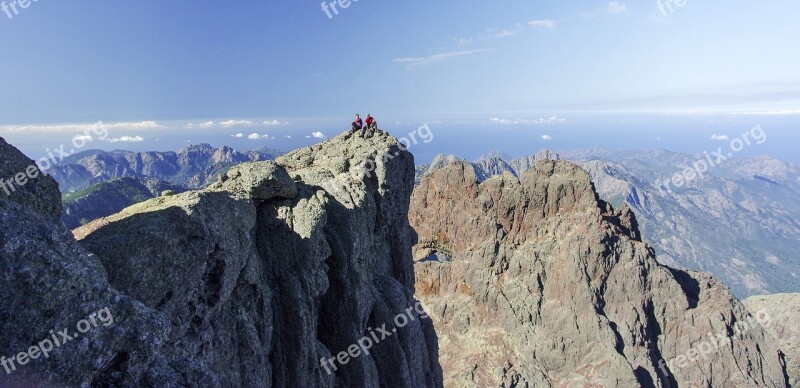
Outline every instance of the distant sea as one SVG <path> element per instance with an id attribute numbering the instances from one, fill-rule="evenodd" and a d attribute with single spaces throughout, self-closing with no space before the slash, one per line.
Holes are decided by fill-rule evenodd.
<path id="1" fill-rule="evenodd" d="M 767 139 L 761 144 L 757 144 L 750 138 L 750 145 L 745 145 L 736 157 L 768 155 L 800 165 L 800 115 L 718 115 L 679 116 L 669 115 L 571 115 L 558 116 L 545 115 L 541 117 L 520 119 L 507 117 L 501 120 L 479 119 L 445 119 L 427 121 L 433 135 L 426 144 L 420 136 L 427 133 L 417 133 L 417 143 L 409 146 L 418 164 L 428 163 L 438 154 L 452 154 L 465 159 L 472 160 L 491 150 L 500 150 L 514 157 L 532 154 L 543 148 L 558 150 L 599 147 L 611 150 L 636 150 L 659 149 L 692 154 L 715 151 L 718 147 L 729 148 L 730 143 L 755 127 L 760 125 Z M 289 120 L 290 124 L 277 126 L 186 129 L 186 122 L 165 122 L 166 129 L 144 131 L 112 130 L 110 137 L 140 136 L 143 141 L 107 143 L 95 139 L 79 150 L 100 149 L 106 150 L 121 149 L 136 151 L 173 151 L 191 144 L 208 143 L 216 147 L 226 145 L 241 150 L 249 150 L 265 146 L 285 152 L 322 141 L 321 136 L 333 136 L 347 129 L 350 120 L 347 116 L 340 124 L 332 120 Z M 2 131 L 0 135 L 19 148 L 31 158 L 38 159 L 65 143 L 67 152 L 71 149 L 72 133 L 32 134 Z M 381 128 L 400 138 L 416 131 L 422 121 L 398 118 L 381 122 Z M 248 139 L 253 134 L 257 134 L 259 139 Z"/>

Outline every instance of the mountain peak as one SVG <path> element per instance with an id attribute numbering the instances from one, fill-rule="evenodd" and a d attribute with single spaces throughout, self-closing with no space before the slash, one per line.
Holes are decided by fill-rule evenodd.
<path id="1" fill-rule="evenodd" d="M 508 162 L 512 161 L 514 158 L 502 151 L 494 149 L 478 157 L 475 161 L 476 163 L 486 161 L 493 159 L 499 159 Z"/>
<path id="2" fill-rule="evenodd" d="M 209 153 L 214 151 L 216 149 L 208 143 L 200 143 L 198 144 L 191 144 L 184 147 L 178 150 L 177 153 L 181 154 L 182 153 L 200 152 L 205 153 Z"/>
<path id="3" fill-rule="evenodd" d="M 733 333 L 734 324 L 755 320 L 721 283 L 709 275 L 676 270 L 657 264 L 654 250 L 641 241 L 636 218 L 626 205 L 618 210 L 598 198 L 588 173 L 568 161 L 540 160 L 519 176 L 503 174 L 479 183 L 470 165 L 459 161 L 425 176 L 414 193 L 409 218 L 420 240 L 414 249 L 417 296 L 429 307 L 441 339 L 439 354 L 444 363 L 444 386 L 681 386 L 702 380 L 713 386 L 735 386 L 737 381 L 749 381 L 752 386 L 784 386 L 782 361 L 776 345 L 757 324 L 749 325 L 745 335 L 735 337 L 736 345 L 676 368 L 673 359 L 694 351 L 703 333 Z M 742 362 L 757 369 L 741 369 Z"/>
<path id="4" fill-rule="evenodd" d="M 0 386 L 15 386 L 31 380 L 41 385 L 76 386 L 131 386 L 154 385 L 185 386 L 382 386 L 387 381 L 400 387 L 442 387 L 435 330 L 415 297 L 411 246 L 415 238 L 406 218 L 415 176 L 413 158 L 396 139 L 382 132 L 368 140 L 346 134 L 290 153 L 275 162 L 244 163 L 232 168 L 208 189 L 161 195 L 80 227 L 72 234 L 59 222 L 36 214 L 37 203 L 20 205 L 0 194 L 0 312 L 4 336 L 0 349 L 3 355 L 30 348 L 31 339 L 49 338 L 53 328 L 72 327 L 83 318 L 108 315 L 114 326 L 81 333 L 80 344 L 61 347 L 59 355 L 18 369 L 11 378 L 0 374 Z M 378 327 L 398 334 L 360 355 L 341 361 L 359 340 Z M 16 157 L 0 138 L 0 173 L 9 173 L 31 161 Z M 60 203 L 54 181 L 51 192 L 38 199 Z M 409 321 L 399 324 L 398 315 Z"/>

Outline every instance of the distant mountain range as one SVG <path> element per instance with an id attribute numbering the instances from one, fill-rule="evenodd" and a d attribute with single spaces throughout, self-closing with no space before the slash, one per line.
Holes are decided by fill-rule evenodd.
<path id="1" fill-rule="evenodd" d="M 243 162 L 273 160 L 282 152 L 264 147 L 251 151 L 241 152 L 227 146 L 215 148 L 207 144 L 190 145 L 175 152 L 135 152 L 119 150 L 110 152 L 95 150 L 91 150 L 71 155 L 47 172 L 59 183 L 62 193 L 78 191 L 95 184 L 122 177 L 140 177 L 158 179 L 170 184 L 192 189 L 201 188 L 213 182 L 217 175 L 232 166 Z"/>
<path id="2" fill-rule="evenodd" d="M 58 182 L 63 195 L 64 211 L 62 219 L 68 227 L 75 228 L 89 221 L 116 213 L 129 206 L 160 195 L 162 191 L 168 190 L 178 193 L 191 189 L 202 188 L 215 181 L 219 175 L 234 165 L 251 161 L 273 160 L 282 153 L 273 149 L 262 147 L 251 151 L 241 152 L 229 147 L 214 148 L 206 143 L 186 147 L 175 152 L 135 152 L 118 150 L 109 152 L 96 150 L 87 151 L 70 156 L 47 172 Z"/>
<path id="3" fill-rule="evenodd" d="M 671 187 L 671 193 L 658 185 L 697 160 L 695 156 L 661 150 L 620 152 L 601 149 L 586 149 L 559 153 L 544 150 L 534 155 L 513 159 L 499 151 L 493 151 L 471 163 L 479 180 L 506 173 L 518 175 L 527 170 L 539 159 L 565 159 L 577 163 L 589 172 L 600 196 L 618 208 L 625 201 L 637 215 L 645 240 L 656 249 L 658 260 L 667 265 L 712 273 L 719 277 L 741 298 L 758 294 L 800 291 L 800 219 L 800 167 L 766 156 L 744 159 L 732 159 L 712 168 L 701 177 L 687 182 L 680 188 Z M 457 158 L 453 156 L 438 156 L 430 165 L 417 166 L 417 181 L 434 170 L 445 166 Z"/>

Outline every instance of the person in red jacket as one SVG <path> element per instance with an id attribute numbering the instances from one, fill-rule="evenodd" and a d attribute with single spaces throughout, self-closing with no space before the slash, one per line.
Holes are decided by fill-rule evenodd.
<path id="1" fill-rule="evenodd" d="M 377 128 L 377 122 L 370 114 L 366 114 L 366 136 L 364 137 L 373 137 Z"/>

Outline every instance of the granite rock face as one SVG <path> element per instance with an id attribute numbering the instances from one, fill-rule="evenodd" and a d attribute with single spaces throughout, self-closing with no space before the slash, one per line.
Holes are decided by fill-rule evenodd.
<path id="1" fill-rule="evenodd" d="M 272 161 L 244 163 L 233 167 L 221 178 L 219 183 L 214 185 L 215 189 L 221 189 L 237 196 L 259 200 L 269 200 L 276 197 L 291 199 L 297 196 L 297 187 L 285 170 Z"/>
<path id="2" fill-rule="evenodd" d="M 767 332 L 775 338 L 781 350 L 785 355 L 790 387 L 800 387 L 800 323 L 800 294 L 773 294 L 753 296 L 743 301 L 752 314 L 760 314 L 768 317 L 768 323 L 765 327 Z"/>
<path id="3" fill-rule="evenodd" d="M 542 149 L 536 154 L 512 160 L 500 152 L 492 152 L 473 164 L 479 182 L 508 171 L 509 165 L 514 175 L 519 176 L 540 160 L 570 160 L 588 171 L 601 199 L 617 207 L 627 204 L 637 216 L 645 242 L 653 246 L 660 263 L 671 267 L 711 273 L 723 281 L 740 300 L 752 295 L 800 292 L 800 261 L 793 259 L 800 248 L 800 191 L 800 167 L 766 156 L 730 159 L 709 169 L 695 179 L 687 178 L 680 188 L 671 183 L 678 172 L 684 173 L 702 157 L 659 150 L 615 151 L 594 148 L 566 151 L 560 154 Z M 457 158 L 450 156 L 437 156 L 434 163 L 418 167 L 418 181 L 435 169 Z"/>
<path id="4" fill-rule="evenodd" d="M 652 248 L 641 242 L 635 217 L 627 207 L 617 211 L 598 198 L 587 172 L 568 162 L 540 160 L 518 178 L 509 172 L 479 183 L 474 166 L 460 161 L 429 173 L 414 192 L 409 218 L 421 241 L 414 247 L 417 295 L 433 318 L 439 338 L 440 358 L 446 386 L 482 387 L 541 386 L 755 386 L 782 387 L 786 385 L 781 354 L 757 320 L 714 278 L 704 274 L 674 270 L 657 263 Z M 442 263 L 434 258 L 445 250 L 452 260 Z"/>
<path id="5" fill-rule="evenodd" d="M 241 165 L 204 190 L 154 198 L 74 230 L 78 245 L 66 229 L 15 203 L 2 199 L 3 293 L 2 310 L 4 335 L 0 349 L 6 355 L 23 350 L 49 330 L 69 327 L 99 306 L 108 306 L 117 319 L 112 327 L 95 329 L 95 338 L 63 347 L 44 362 L 31 363 L 14 376 L 20 380 L 75 385 L 170 386 L 297 386 L 438 387 L 442 385 L 435 331 L 424 313 L 414 309 L 414 277 L 411 247 L 417 241 L 406 217 L 414 179 L 413 156 L 399 148 L 396 140 L 384 133 L 367 140 L 343 135 L 321 144 L 299 150 L 272 162 Z M 391 333 L 364 353 L 341 362 L 320 362 L 335 357 L 380 326 Z M 4 229 L 20 218 L 31 226 L 8 234 Z M 401 327 L 394 320 L 401 313 L 414 319 Z M 32 245 L 34 230 L 41 234 L 38 245 Z M 58 202 L 56 196 L 42 200 Z"/>
<path id="6" fill-rule="evenodd" d="M 73 386 L 106 385 L 115 383 L 120 375 L 141 376 L 164 365 L 156 354 L 170 331 L 168 318 L 133 298 L 117 291 L 107 282 L 105 270 L 98 259 L 82 248 L 58 219 L 61 201 L 55 181 L 45 175 L 18 189 L 17 196 L 0 195 L 0 333 L 0 353 L 3 363 L 0 373 L 0 386 L 49 386 L 53 384 Z M 0 165 L 5 173 L 34 163 L 0 138 Z M 76 326 L 93 315 L 95 320 L 91 326 Z M 19 355 L 31 351 L 30 357 Z M 81 334 L 77 329 L 89 329 Z"/>
<path id="7" fill-rule="evenodd" d="M 53 180 L 41 173 L 35 163 L 0 137 L 0 180 L 4 180 L 0 185 L 0 198 L 17 203 L 28 209 L 35 211 L 50 218 L 60 218 L 62 210 L 58 184 Z M 58 200 L 51 201 L 52 197 Z"/>

